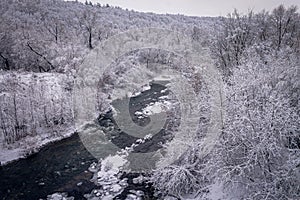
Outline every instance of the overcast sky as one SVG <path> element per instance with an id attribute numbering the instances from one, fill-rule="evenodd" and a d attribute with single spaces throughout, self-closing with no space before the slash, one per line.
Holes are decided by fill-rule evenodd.
<path id="1" fill-rule="evenodd" d="M 248 9 L 252 9 L 255 11 L 261 11 L 262 9 L 271 10 L 275 7 L 281 4 L 288 6 L 292 5 L 296 5 L 300 8 L 300 0 L 88 0 L 94 3 L 107 4 L 135 10 L 137 11 L 148 12 L 160 13 L 165 14 L 165 13 L 176 14 L 180 13 L 181 14 L 193 16 L 223 16 L 233 11 L 234 8 L 236 8 L 241 12 L 247 12 Z M 78 1 L 85 2 L 85 0 L 80 0 Z"/>

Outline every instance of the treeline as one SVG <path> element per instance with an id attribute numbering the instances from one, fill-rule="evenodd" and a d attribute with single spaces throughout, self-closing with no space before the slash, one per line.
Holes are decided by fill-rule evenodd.
<path id="1" fill-rule="evenodd" d="M 180 31 L 192 34 L 194 28 L 207 32 L 216 19 L 210 18 L 188 17 L 180 15 L 161 15 L 124 10 L 118 7 L 113 7 L 105 5 L 86 3 L 86 5 L 78 2 L 67 2 L 60 0 L 2 0 L 0 4 L 0 70 L 15 70 L 39 72 L 57 72 L 62 73 L 75 71 L 80 64 L 84 56 L 100 42 L 117 33 L 130 29 L 148 27 L 154 27 L 167 28 L 176 31 Z"/>

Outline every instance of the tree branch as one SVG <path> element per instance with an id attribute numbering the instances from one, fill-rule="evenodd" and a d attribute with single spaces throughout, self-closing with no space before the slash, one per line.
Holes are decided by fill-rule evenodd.
<path id="1" fill-rule="evenodd" d="M 38 52 L 34 49 L 33 48 L 30 44 L 31 43 L 27 42 L 27 45 L 32 52 L 34 52 L 34 53 L 42 58 L 49 64 L 50 68 L 50 69 L 46 71 L 48 71 L 52 69 L 56 69 L 55 68 L 51 62 L 43 55 Z"/>

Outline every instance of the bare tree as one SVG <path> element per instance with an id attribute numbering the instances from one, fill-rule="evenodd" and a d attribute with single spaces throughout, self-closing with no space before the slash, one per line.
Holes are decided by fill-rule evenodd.
<path id="1" fill-rule="evenodd" d="M 96 17 L 96 13 L 94 11 L 90 10 L 85 10 L 83 13 L 81 25 L 85 30 L 87 34 L 88 47 L 91 49 L 93 48 L 93 36 L 95 27 Z"/>
<path id="2" fill-rule="evenodd" d="M 216 36 L 216 40 L 212 45 L 212 50 L 213 54 L 218 60 L 218 62 L 223 72 L 226 76 L 230 75 L 232 67 L 240 64 L 242 57 L 247 46 L 251 45 L 253 42 L 254 33 L 253 35 L 253 12 L 251 11 L 246 15 L 241 15 L 236 9 L 233 13 L 228 15 L 227 18 L 223 18 L 223 25 L 221 29 L 221 33 Z"/>
<path id="3" fill-rule="evenodd" d="M 297 16 L 298 15 L 296 6 L 292 6 L 287 9 L 282 5 L 280 5 L 280 6 L 274 9 L 270 17 L 271 19 L 271 24 L 275 32 L 275 36 L 277 37 L 274 38 L 278 50 L 281 48 L 283 43 L 287 44 L 285 45 L 293 46 L 294 42 L 293 39 L 296 35 L 298 30 L 297 31 L 297 26 L 299 29 L 299 22 Z"/>
<path id="4" fill-rule="evenodd" d="M 46 69 L 43 66 L 39 66 L 40 72 L 45 72 L 55 69 L 55 68 L 51 62 L 41 53 L 40 53 L 35 49 L 34 49 L 30 43 L 31 42 L 27 42 L 27 45 L 32 52 L 44 60 L 48 64 L 50 68 Z"/>
<path id="5" fill-rule="evenodd" d="M 0 58 L 3 68 L 0 64 L 0 68 L 2 68 L 5 70 L 11 70 L 13 68 L 10 61 L 9 56 L 11 54 L 12 48 L 13 43 L 11 38 L 8 33 L 4 33 L 4 34 L 1 38 L 1 34 L 0 37 Z"/>
<path id="6" fill-rule="evenodd" d="M 299 18 L 299 13 L 297 13 L 297 7 L 293 6 L 286 8 L 281 4 L 279 7 L 275 8 L 271 14 L 265 11 L 255 14 L 251 11 L 244 15 L 242 15 L 235 10 L 233 13 L 222 19 L 223 21 L 221 28 L 217 30 L 215 38 L 212 42 L 211 47 L 212 52 L 223 73 L 226 77 L 231 76 L 233 67 L 240 65 L 242 59 L 247 57 L 245 50 L 251 47 L 256 49 L 260 54 L 262 60 L 265 60 L 264 55 L 269 53 L 275 49 L 278 51 L 287 47 L 291 48 L 293 52 L 299 52 L 300 28 Z"/>
<path id="7" fill-rule="evenodd" d="M 59 39 L 61 39 L 60 34 L 62 34 L 63 30 L 63 25 L 62 23 L 63 19 L 60 19 L 56 16 L 45 16 L 46 19 L 44 21 L 44 26 L 49 33 L 54 39 L 55 43 L 58 43 Z"/>

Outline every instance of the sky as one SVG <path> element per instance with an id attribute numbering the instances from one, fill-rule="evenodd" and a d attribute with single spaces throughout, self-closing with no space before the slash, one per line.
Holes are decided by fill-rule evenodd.
<path id="1" fill-rule="evenodd" d="M 162 14 L 182 14 L 192 16 L 224 16 L 229 13 L 233 11 L 234 8 L 237 8 L 239 12 L 243 12 L 244 13 L 251 9 L 257 12 L 263 10 L 271 10 L 281 4 L 288 6 L 295 5 L 300 9 L 300 0 L 87 0 L 94 3 L 107 4 L 111 5 L 143 12 L 150 12 Z M 85 2 L 85 0 L 78 0 L 82 2 Z"/>

